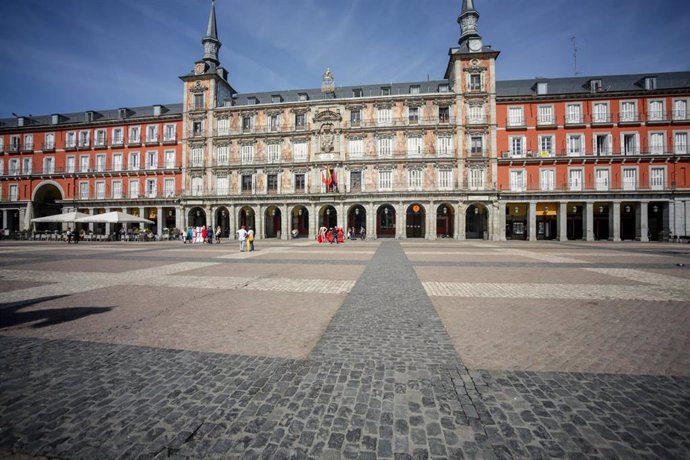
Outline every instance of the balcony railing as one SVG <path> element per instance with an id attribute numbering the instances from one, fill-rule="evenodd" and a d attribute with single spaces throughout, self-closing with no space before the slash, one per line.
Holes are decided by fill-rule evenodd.
<path id="1" fill-rule="evenodd" d="M 625 112 L 618 115 L 618 124 L 637 124 L 641 122 L 641 114 L 637 112 Z"/>
<path id="2" fill-rule="evenodd" d="M 539 184 L 528 185 L 518 189 L 513 185 L 509 184 L 499 184 L 498 191 L 508 193 L 568 193 L 572 192 L 583 193 L 599 192 L 600 193 L 642 192 L 657 191 L 674 191 L 676 187 L 672 184 L 661 185 L 657 184 L 648 185 L 632 184 L 617 184 L 613 185 L 609 182 L 605 189 L 602 189 L 602 184 L 591 183 L 585 184 L 581 182 L 573 181 L 566 181 L 568 182 L 557 184 L 550 184 L 546 187 Z"/>

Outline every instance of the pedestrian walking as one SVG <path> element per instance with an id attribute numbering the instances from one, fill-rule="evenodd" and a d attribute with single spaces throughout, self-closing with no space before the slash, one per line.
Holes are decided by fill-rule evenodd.
<path id="1" fill-rule="evenodd" d="M 241 226 L 241 228 L 237 231 L 238 239 L 238 240 L 240 244 L 240 252 L 244 252 L 245 250 L 246 240 L 248 232 L 245 228 L 245 226 Z"/>
<path id="2" fill-rule="evenodd" d="M 247 238 L 249 243 L 249 251 L 252 252 L 254 251 L 254 242 L 255 236 L 254 231 L 252 227 L 249 227 L 248 234 Z"/>

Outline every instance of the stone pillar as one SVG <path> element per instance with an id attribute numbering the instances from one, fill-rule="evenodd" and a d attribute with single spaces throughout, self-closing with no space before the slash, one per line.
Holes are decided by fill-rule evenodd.
<path id="1" fill-rule="evenodd" d="M 237 211 L 234 205 L 230 205 L 228 210 L 229 214 L 228 219 L 228 223 L 229 227 L 228 232 L 228 239 L 236 239 L 237 235 Z"/>
<path id="2" fill-rule="evenodd" d="M 566 202 L 559 202 L 558 217 L 557 215 L 558 223 L 558 237 L 559 241 L 567 241 L 567 219 L 568 211 L 567 207 L 568 203 Z"/>
<path id="3" fill-rule="evenodd" d="M 315 204 L 311 203 L 309 206 L 309 237 L 312 239 L 316 239 L 318 232 L 319 223 Z"/>
<path id="4" fill-rule="evenodd" d="M 105 223 L 105 236 L 107 237 L 111 235 L 111 223 Z M 111 208 L 107 207 L 109 208 L 104 208 L 106 213 L 110 212 L 111 210 Z"/>
<path id="5" fill-rule="evenodd" d="M 210 225 L 214 232 L 215 233 L 216 226 L 215 211 L 213 207 L 209 206 L 206 207 L 206 212 L 208 217 L 206 223 L 207 227 Z"/>
<path id="6" fill-rule="evenodd" d="M 289 213 L 288 207 L 285 203 L 283 206 L 279 208 L 281 212 L 281 230 L 280 239 L 286 240 L 291 238 L 291 230 L 290 226 L 291 220 L 291 216 Z"/>
<path id="7" fill-rule="evenodd" d="M 437 224 L 438 223 L 437 216 L 437 210 L 434 202 L 430 202 L 428 205 L 428 210 L 426 214 L 426 233 L 425 238 L 431 240 L 436 240 L 438 231 Z"/>
<path id="8" fill-rule="evenodd" d="M 265 224 L 264 207 L 262 204 L 258 204 L 258 210 L 255 216 L 255 224 L 256 228 L 254 229 L 255 233 L 255 239 L 265 239 Z"/>
<path id="9" fill-rule="evenodd" d="M 637 216 L 637 220 L 639 223 L 637 239 L 642 242 L 649 242 L 648 229 L 648 201 L 642 201 L 637 208 L 636 212 Z"/>
<path id="10" fill-rule="evenodd" d="M 376 230 L 376 210 L 373 202 L 369 202 L 365 207 L 366 213 L 366 220 L 365 229 L 367 234 L 367 238 L 377 239 Z M 357 228 L 356 231 L 360 231 Z"/>
<path id="11" fill-rule="evenodd" d="M 340 203 L 337 208 L 337 226 L 344 229 L 345 234 L 346 232 L 346 224 L 347 220 L 345 214 L 345 207 L 343 203 Z"/>
<path id="12" fill-rule="evenodd" d="M 491 205 L 491 211 L 493 218 L 494 225 L 493 226 L 493 231 L 491 237 L 492 241 L 506 241 L 506 222 L 505 203 L 501 202 L 493 202 Z"/>
<path id="13" fill-rule="evenodd" d="M 145 209 L 144 207 L 140 207 L 139 210 L 139 217 L 141 218 L 145 218 Z M 144 228 L 145 224 L 142 222 L 140 222 L 139 225 L 140 230 L 142 230 L 143 231 L 145 227 Z"/>
<path id="14" fill-rule="evenodd" d="M 161 237 L 163 233 L 163 224 L 165 217 L 163 213 L 163 207 L 159 206 L 157 208 L 157 234 L 160 238 Z"/>
<path id="15" fill-rule="evenodd" d="M 185 231 L 187 226 L 186 219 L 186 214 L 183 207 L 178 207 L 180 208 L 175 208 L 175 226 L 182 231 Z"/>
<path id="16" fill-rule="evenodd" d="M 407 239 L 406 232 L 407 234 L 406 227 L 407 229 L 406 215 L 403 203 L 399 202 L 395 207 L 396 211 L 396 237 L 400 239 Z"/>
<path id="17" fill-rule="evenodd" d="M 96 208 L 89 208 L 88 210 L 88 214 L 93 215 L 97 214 L 96 213 Z M 88 223 L 88 232 L 93 232 L 94 226 L 94 224 L 92 223 Z"/>
<path id="18" fill-rule="evenodd" d="M 5 209 L 3 209 L 2 212 L 2 229 L 9 228 L 8 225 L 8 211 Z M 64 227 L 63 225 L 63 229 L 64 231 Z"/>
<path id="19" fill-rule="evenodd" d="M 536 215 L 536 202 L 529 202 L 528 211 L 528 237 L 529 241 L 537 241 L 536 220 L 537 216 Z"/>
<path id="20" fill-rule="evenodd" d="M 460 215 L 459 206 L 457 205 L 452 205 L 453 204 L 450 205 L 453 211 L 453 217 L 454 223 L 453 221 L 454 231 L 453 238 L 457 241 L 460 237 Z"/>
<path id="21" fill-rule="evenodd" d="M 466 218 L 468 205 L 465 203 L 460 203 L 457 208 L 458 219 L 457 234 L 459 240 L 466 240 Z"/>
<path id="22" fill-rule="evenodd" d="M 609 217 L 610 228 L 613 229 L 609 239 L 615 242 L 621 241 L 620 215 L 621 204 L 618 200 L 612 203 L 610 210 Z"/>
<path id="23" fill-rule="evenodd" d="M 586 241 L 594 241 L 594 235 L 593 228 L 594 202 L 588 201 L 585 205 L 585 215 L 583 220 L 584 224 L 584 236 Z"/>

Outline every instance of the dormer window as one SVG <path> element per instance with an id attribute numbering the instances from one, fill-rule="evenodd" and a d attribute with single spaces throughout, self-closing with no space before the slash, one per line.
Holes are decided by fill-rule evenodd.
<path id="1" fill-rule="evenodd" d="M 255 105 L 259 104 L 259 99 L 256 97 L 252 97 L 248 98 L 248 104 L 251 105 Z"/>
<path id="2" fill-rule="evenodd" d="M 17 118 L 17 125 L 18 127 L 22 127 L 26 125 L 26 117 L 21 116 Z"/>
<path id="3" fill-rule="evenodd" d="M 390 96 L 391 94 L 391 88 L 389 87 L 382 87 L 381 90 L 381 96 Z"/>
<path id="4" fill-rule="evenodd" d="M 88 111 L 86 112 L 85 113 L 85 121 L 86 123 L 90 123 L 93 122 L 94 118 L 94 112 L 92 111 Z"/>
<path id="5" fill-rule="evenodd" d="M 279 95 L 272 95 L 271 99 L 272 103 L 281 103 L 283 100 L 281 96 Z"/>
<path id="6" fill-rule="evenodd" d="M 544 82 L 540 82 L 542 83 L 537 83 L 537 94 L 540 95 L 544 95 L 548 94 L 548 83 Z"/>
<path id="7" fill-rule="evenodd" d="M 51 123 L 52 125 L 56 125 L 59 124 L 60 120 L 60 115 L 58 114 L 53 114 L 51 117 Z"/>
<path id="8" fill-rule="evenodd" d="M 411 85 L 409 89 L 409 94 L 420 94 L 420 86 L 418 85 Z"/>
<path id="9" fill-rule="evenodd" d="M 162 106 L 160 105 L 154 105 L 153 108 L 153 115 L 157 117 L 161 115 L 162 113 Z"/>
<path id="10" fill-rule="evenodd" d="M 298 101 L 308 101 L 308 94 L 306 93 L 299 93 L 298 96 Z"/>
<path id="11" fill-rule="evenodd" d="M 602 80 L 598 79 L 594 79 L 596 80 L 590 80 L 590 90 L 593 94 L 594 93 L 601 91 L 602 87 Z"/>
<path id="12" fill-rule="evenodd" d="M 646 90 L 656 90 L 657 88 L 657 78 L 655 77 L 645 77 L 644 82 L 645 91 Z"/>
<path id="13" fill-rule="evenodd" d="M 118 115 L 120 119 L 124 119 L 127 118 L 128 113 L 128 109 L 124 108 L 120 108 L 119 110 L 118 108 Z"/>
<path id="14" fill-rule="evenodd" d="M 449 91 L 449 85 L 447 84 L 440 84 L 438 87 L 438 92 L 441 93 L 448 93 Z"/>
<path id="15" fill-rule="evenodd" d="M 360 88 L 356 88 L 358 89 L 353 89 L 353 97 L 355 97 L 360 98 L 358 97 L 363 97 L 363 90 Z"/>

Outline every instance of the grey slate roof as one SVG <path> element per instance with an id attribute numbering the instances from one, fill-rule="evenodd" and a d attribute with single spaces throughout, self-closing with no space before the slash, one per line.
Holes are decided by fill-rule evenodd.
<path id="1" fill-rule="evenodd" d="M 601 90 L 597 94 L 604 94 L 611 92 L 639 91 L 644 89 L 644 78 L 649 77 L 657 77 L 657 90 L 677 89 L 681 88 L 690 89 L 690 72 L 671 72 L 669 73 L 656 73 L 621 75 L 584 76 L 560 78 L 537 78 L 525 80 L 513 80 L 497 81 L 497 97 L 515 97 L 536 95 L 536 83 L 548 82 L 548 95 L 570 95 L 590 93 L 590 80 L 601 80 Z"/>
<path id="2" fill-rule="evenodd" d="M 584 76 L 560 78 L 543 78 L 497 81 L 497 99 L 506 98 L 536 96 L 537 83 L 548 82 L 548 95 L 557 95 L 572 96 L 590 94 L 590 80 L 602 80 L 602 90 L 596 94 L 644 90 L 644 77 L 657 77 L 656 90 L 684 89 L 690 91 L 690 71 L 679 72 L 615 75 Z M 335 88 L 335 99 L 351 99 L 356 102 L 353 91 L 361 89 L 363 98 L 382 96 L 382 88 L 390 88 L 390 96 L 398 96 L 410 94 L 410 87 L 419 86 L 419 94 L 439 93 L 439 85 L 448 85 L 447 79 L 403 83 L 386 83 L 339 87 Z M 256 104 L 271 104 L 273 96 L 280 96 L 280 102 L 298 102 L 300 94 L 306 94 L 310 101 L 326 100 L 332 97 L 321 92 L 320 88 L 304 89 L 235 94 L 234 106 L 250 106 Z M 119 109 L 94 110 L 94 122 L 121 121 Z M 139 118 L 153 118 L 153 106 L 128 108 L 128 115 L 125 120 L 130 121 Z M 58 126 L 73 124 L 86 124 L 85 111 L 60 115 L 61 119 Z M 182 103 L 164 104 L 161 116 L 182 115 Z M 24 126 L 51 125 L 52 115 L 32 116 L 30 124 Z M 0 119 L 0 129 L 17 128 L 17 118 Z"/>
<path id="3" fill-rule="evenodd" d="M 126 121 L 154 117 L 154 104 L 149 106 L 133 107 L 126 107 L 127 115 L 124 119 L 120 117 L 120 108 L 103 110 L 93 110 L 93 122 Z M 58 125 L 52 125 L 52 118 L 53 114 L 35 116 L 23 115 L 30 121 L 23 127 L 42 125 L 46 125 L 59 126 L 77 124 L 87 124 L 86 115 L 87 111 L 82 112 L 66 113 L 54 113 L 60 117 Z M 174 103 L 172 104 L 161 104 L 161 117 L 167 117 L 177 115 L 182 116 L 182 103 Z M 5 128 L 18 128 L 18 118 L 7 118 L 5 119 L 0 119 L 0 129 Z"/>

